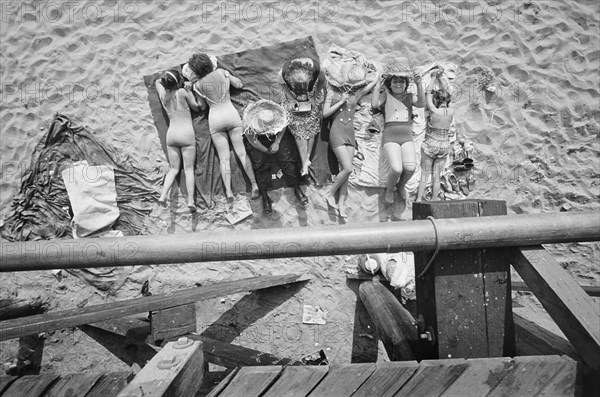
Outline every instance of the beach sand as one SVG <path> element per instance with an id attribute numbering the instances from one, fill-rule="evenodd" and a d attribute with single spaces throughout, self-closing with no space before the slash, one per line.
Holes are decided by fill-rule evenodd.
<path id="1" fill-rule="evenodd" d="M 363 52 L 368 58 L 381 62 L 389 53 L 407 56 L 416 66 L 444 60 L 459 65 L 456 102 L 458 131 L 474 141 L 477 185 L 469 197 L 506 200 L 510 213 L 557 212 L 566 203 L 571 211 L 599 209 L 600 53 L 599 40 L 600 6 L 594 1 L 485 2 L 379 2 L 362 0 L 319 3 L 282 3 L 162 1 L 94 2 L 79 3 L 42 2 L 31 5 L 3 1 L 0 44 L 2 105 L 0 115 L 2 166 L 0 201 L 4 215 L 17 193 L 32 152 L 57 111 L 69 115 L 76 123 L 88 126 L 100 139 L 133 156 L 143 168 L 164 174 L 168 165 L 150 114 L 142 76 L 186 60 L 195 49 L 220 55 L 312 35 L 322 58 L 331 44 Z M 311 273 L 315 278 L 303 287 L 280 287 L 257 293 L 233 295 L 196 304 L 199 333 L 213 323 L 212 336 L 294 360 L 323 348 L 332 363 L 346 363 L 359 360 L 388 360 L 371 322 L 357 307 L 356 285 L 346 279 L 345 269 L 356 268 L 356 256 L 329 256 L 310 258 L 136 267 L 121 288 L 111 293 L 97 290 L 69 274 L 60 281 L 49 272 L 0 274 L 1 295 L 39 293 L 54 310 L 138 297 L 145 279 L 154 294 L 264 274 Z M 76 328 L 48 334 L 42 367 L 44 373 L 96 372 L 126 369 L 125 365 Z M 328 210 L 324 198 L 328 187 L 307 187 L 310 204 L 305 208 L 297 204 L 290 188 L 273 192 L 275 215 L 263 217 L 259 200 L 251 203 L 255 216 L 234 227 L 238 230 L 329 225 L 344 223 Z M 153 234 L 184 233 L 206 230 L 228 230 L 234 228 L 225 220 L 223 203 L 191 217 L 182 200 L 175 212 L 157 206 L 151 215 Z M 596 242 L 546 246 L 581 285 L 600 285 L 600 247 Z M 402 214 L 385 206 L 379 189 L 351 189 L 348 223 L 410 219 L 410 208 Z M 490 66 L 496 75 L 497 94 L 489 99 L 479 91 L 473 70 L 478 64 Z M 326 326 L 302 325 L 303 304 L 316 305 L 328 312 Z M 17 341 L 0 342 L 0 363 L 10 363 L 17 353 Z M 534 306 L 540 316 L 546 315 L 529 293 L 514 294 L 515 301 Z M 361 345 L 362 358 L 352 357 L 352 340 Z"/>

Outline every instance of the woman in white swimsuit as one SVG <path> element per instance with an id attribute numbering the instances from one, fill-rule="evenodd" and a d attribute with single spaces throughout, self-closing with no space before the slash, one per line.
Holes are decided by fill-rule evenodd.
<path id="1" fill-rule="evenodd" d="M 194 162 L 196 155 L 195 136 L 190 112 L 190 108 L 195 111 L 199 111 L 199 106 L 190 90 L 191 86 L 184 88 L 182 76 L 178 70 L 170 70 L 163 73 L 162 77 L 155 83 L 157 91 L 163 107 L 168 115 L 169 123 L 166 139 L 168 157 L 170 168 L 166 176 L 159 201 L 162 205 L 166 204 L 168 193 L 175 179 L 180 171 L 182 161 L 185 172 L 186 186 L 188 195 L 187 202 L 188 207 L 193 213 L 196 209 L 194 200 L 195 184 Z"/>

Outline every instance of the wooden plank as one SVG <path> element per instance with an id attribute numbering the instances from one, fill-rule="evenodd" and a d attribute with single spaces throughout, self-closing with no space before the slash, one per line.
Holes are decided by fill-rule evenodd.
<path id="1" fill-rule="evenodd" d="M 514 257 L 513 266 L 539 300 L 546 310 L 575 348 L 581 358 L 592 370 L 600 372 L 600 311 L 600 307 L 584 292 L 567 271 L 563 269 L 553 257 L 541 247 L 513 248 Z"/>
<path id="2" fill-rule="evenodd" d="M 141 395 L 164 396 L 194 396 L 202 383 L 204 366 L 201 342 L 182 338 L 177 342 L 170 342 L 153 358 L 147 364 L 117 396 L 122 397 L 137 397 Z"/>
<path id="3" fill-rule="evenodd" d="M 553 377 L 537 396 L 553 397 L 556 396 L 577 396 L 582 389 L 581 379 L 580 375 L 581 371 L 580 365 L 577 361 L 564 357 L 563 357 L 566 362 L 562 369 Z M 597 388 L 595 392 L 598 392 Z"/>
<path id="4" fill-rule="evenodd" d="M 237 397 L 241 396 L 248 397 L 258 397 L 262 395 L 278 377 L 282 370 L 282 366 L 262 366 L 260 367 L 242 367 L 234 378 L 219 395 L 219 397 Z"/>
<path id="5" fill-rule="evenodd" d="M 196 314 L 195 303 L 154 311 L 151 312 L 150 320 L 152 335 L 154 341 L 161 341 L 164 339 L 182 336 L 190 332 L 196 332 Z"/>
<path id="6" fill-rule="evenodd" d="M 44 397 L 66 397 L 85 396 L 90 391 L 103 375 L 101 374 L 93 374 L 79 373 L 77 374 L 68 374 L 58 379 L 44 395 Z"/>
<path id="7" fill-rule="evenodd" d="M 281 375 L 262 397 L 279 397 L 283 396 L 290 397 L 306 397 L 328 372 L 329 367 L 325 366 L 308 366 L 302 367 L 297 366 L 293 367 L 285 367 Z"/>
<path id="8" fill-rule="evenodd" d="M 276 366 L 299 365 L 303 365 L 302 362 L 287 358 L 281 358 L 271 354 L 220 341 L 205 337 L 194 336 L 190 335 L 189 337 L 193 339 L 200 338 L 203 343 L 204 352 L 206 361 L 218 365 L 228 368 L 232 368 L 244 366 Z"/>
<path id="9" fill-rule="evenodd" d="M 426 396 L 431 397 L 440 396 L 464 371 L 468 366 L 467 361 L 460 359 L 454 359 L 450 360 L 423 360 L 420 364 L 419 368 L 413 376 L 399 391 L 395 397 L 406 396 Z"/>
<path id="10" fill-rule="evenodd" d="M 600 297 L 600 286 L 584 285 L 579 285 L 589 296 L 594 297 Z M 520 281 L 516 281 L 512 280 L 511 283 L 511 289 L 514 291 L 518 291 L 531 292 L 528 286 L 524 282 Z M 353 278 L 348 276 L 347 278 Z"/>
<path id="11" fill-rule="evenodd" d="M 501 357 L 497 358 L 489 358 L 467 359 L 468 366 L 464 371 L 441 395 L 445 397 L 477 397 L 487 395 L 504 377 L 504 376 L 512 371 L 516 365 L 513 360 L 508 357 Z"/>
<path id="12" fill-rule="evenodd" d="M 350 396 L 359 389 L 364 382 L 369 378 L 376 368 L 375 364 L 369 363 L 364 363 L 360 364 L 351 364 L 335 366 L 330 366 L 328 374 L 308 396 L 312 397 Z"/>
<path id="13" fill-rule="evenodd" d="M 564 358 L 557 356 L 519 356 L 514 358 L 515 366 L 513 370 L 506 374 L 503 378 L 490 392 L 487 396 L 531 396 L 539 394 L 565 366 L 567 362 Z"/>
<path id="14" fill-rule="evenodd" d="M 537 323 L 529 320 L 525 316 L 526 311 L 519 308 L 513 308 L 513 316 L 515 324 L 516 348 L 517 355 L 521 356 L 544 355 L 566 355 L 575 359 L 579 360 L 576 350 L 568 340 Z"/>
<path id="15" fill-rule="evenodd" d="M 42 313 L 46 311 L 48 307 L 48 300 L 43 298 L 39 295 L 32 295 L 30 296 L 9 297 L 0 299 L 0 320 L 5 320 Z"/>
<path id="16" fill-rule="evenodd" d="M 120 335 L 125 336 L 151 344 L 154 342 L 151 336 L 150 324 L 149 319 L 146 319 L 134 317 L 125 317 L 88 324 Z"/>
<path id="17" fill-rule="evenodd" d="M 0 395 L 19 377 L 16 376 L 0 376 Z"/>
<path id="18" fill-rule="evenodd" d="M 37 397 L 42 396 L 47 389 L 58 379 L 58 375 L 27 375 L 19 378 L 12 383 L 4 393 L 2 397 L 21 397 L 25 396 L 30 397 Z"/>
<path id="19" fill-rule="evenodd" d="M 97 382 L 92 389 L 85 397 L 115 397 L 127 384 L 127 380 L 131 372 L 125 372 L 121 371 L 119 372 L 115 372 L 104 374 Z"/>
<path id="20" fill-rule="evenodd" d="M 7 340 L 30 334 L 45 332 L 127 316 L 143 312 L 168 308 L 187 304 L 202 300 L 286 284 L 309 280 L 310 276 L 295 274 L 279 276 L 262 276 L 227 282 L 218 283 L 213 285 L 184 290 L 162 295 L 156 295 L 123 301 L 120 301 L 74 309 L 8 320 L 0 322 L 0 340 Z"/>
<path id="21" fill-rule="evenodd" d="M 36 375 L 40 373 L 43 355 L 44 344 L 45 342 L 45 337 L 37 334 L 33 334 L 20 337 L 19 340 L 19 347 L 17 355 L 17 365 L 8 372 L 9 375 Z"/>
<path id="22" fill-rule="evenodd" d="M 222 391 L 228 386 L 232 379 L 236 376 L 238 371 L 239 371 L 239 368 L 235 368 L 237 369 L 232 370 L 226 377 L 222 379 L 216 387 L 212 388 L 212 390 L 205 396 L 208 397 L 215 397 L 219 396 Z M 202 387 L 201 385 L 201 390 L 199 391 L 202 391 Z"/>
<path id="23" fill-rule="evenodd" d="M 364 281 L 359 286 L 359 297 L 367 310 L 374 324 L 387 352 L 388 356 L 391 361 L 403 361 L 414 360 L 415 356 L 411 346 L 411 342 L 416 342 L 418 338 L 416 323 L 410 314 L 401 304 L 395 296 L 385 287 L 377 281 Z"/>
<path id="24" fill-rule="evenodd" d="M 371 375 L 351 397 L 368 397 L 372 396 L 385 397 L 391 397 L 395 395 L 415 372 L 420 365 L 415 361 L 407 361 L 403 362 L 385 362 L 377 363 L 375 371 Z"/>
<path id="25" fill-rule="evenodd" d="M 110 332 L 103 329 L 87 325 L 80 325 L 79 328 L 85 333 L 99 343 L 118 358 L 130 366 L 136 363 L 142 368 L 156 355 L 156 350 L 144 342 Z"/>

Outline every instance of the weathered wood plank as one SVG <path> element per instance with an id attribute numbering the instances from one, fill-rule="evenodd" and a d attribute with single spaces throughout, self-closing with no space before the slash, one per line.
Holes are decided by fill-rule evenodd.
<path id="1" fill-rule="evenodd" d="M 18 380 L 18 377 L 16 376 L 0 376 L 0 393 L 4 392 L 17 378 Z"/>
<path id="2" fill-rule="evenodd" d="M 580 285 L 583 290 L 591 297 L 600 297 L 600 286 L 584 285 Z M 513 291 L 517 291 L 532 292 L 529 288 L 524 282 L 520 281 L 511 281 L 511 288 Z"/>
<path id="3" fill-rule="evenodd" d="M 243 366 L 272 366 L 303 365 L 302 362 L 287 358 L 281 358 L 271 354 L 248 348 L 219 341 L 205 337 L 200 337 L 203 343 L 205 358 L 208 362 L 228 368 L 233 368 Z"/>
<path id="4" fill-rule="evenodd" d="M 153 340 L 150 335 L 151 335 L 150 323 L 148 319 L 144 319 L 135 317 L 124 317 L 93 323 L 88 325 L 94 326 L 114 333 L 148 343 L 153 343 Z"/>
<path id="5" fill-rule="evenodd" d="M 32 295 L 13 297 L 8 297 L 0 299 L 0 320 L 4 320 L 37 314 L 45 312 L 48 307 L 48 300 L 43 298 L 39 295 L 32 294 Z"/>
<path id="6" fill-rule="evenodd" d="M 515 324 L 516 348 L 517 355 L 522 356 L 547 355 L 566 355 L 575 359 L 579 360 L 576 350 L 568 340 L 537 323 L 526 318 L 526 311 L 521 308 L 513 308 L 513 316 Z"/>
<path id="7" fill-rule="evenodd" d="M 25 396 L 30 397 L 37 397 L 42 396 L 47 389 L 58 379 L 58 375 L 26 375 L 15 380 L 2 395 L 4 397 L 21 397 Z"/>
<path id="8" fill-rule="evenodd" d="M 293 367 L 285 367 L 281 375 L 262 397 L 279 397 L 283 396 L 290 397 L 307 397 L 311 391 L 326 375 L 329 369 L 327 366 L 308 366 L 302 367 L 297 366 Z"/>
<path id="9" fill-rule="evenodd" d="M 160 341 L 164 339 L 182 336 L 188 333 L 196 331 L 196 315 L 195 304 L 184 305 L 150 312 L 151 314 L 150 319 L 152 335 L 154 341 Z"/>
<path id="10" fill-rule="evenodd" d="M 236 368 L 231 371 L 226 377 L 222 379 L 216 387 L 212 388 L 212 390 L 205 396 L 208 397 L 216 397 L 220 395 L 221 391 L 225 389 L 236 375 L 240 368 Z"/>
<path id="11" fill-rule="evenodd" d="M 262 395 L 278 377 L 282 370 L 282 366 L 263 366 L 261 367 L 242 367 L 234 378 L 220 394 L 219 397 L 237 397 L 241 396 L 248 397 L 258 397 Z"/>
<path id="12" fill-rule="evenodd" d="M 415 320 L 392 293 L 378 281 L 363 281 L 359 287 L 359 296 L 371 317 L 391 361 L 405 361 L 414 360 L 415 356 L 410 343 L 418 341 L 418 334 Z"/>
<path id="13" fill-rule="evenodd" d="M 8 320 L 0 322 L 0 340 L 5 340 L 31 334 L 45 332 L 122 317 L 148 311 L 169 308 L 187 304 L 202 300 L 291 283 L 309 280 L 310 276 L 294 274 L 279 276 L 264 276 L 219 283 L 213 285 L 184 290 L 162 295 L 156 295 L 129 300 L 109 303 L 21 318 Z"/>
<path id="14" fill-rule="evenodd" d="M 503 378 L 490 392 L 487 396 L 534 396 L 541 392 L 563 368 L 567 362 L 564 358 L 557 356 L 519 356 L 514 358 L 515 366 L 513 370 L 506 374 Z"/>
<path id="15" fill-rule="evenodd" d="M 491 358 L 467 359 L 468 366 L 462 373 L 441 395 L 445 397 L 473 397 L 486 396 L 504 377 L 504 376 L 512 371 L 516 365 L 512 359 L 505 357 Z"/>
<path id="16" fill-rule="evenodd" d="M 19 337 L 19 347 L 17 355 L 17 363 L 15 368 L 11 368 L 7 373 L 9 375 L 15 375 L 19 376 L 24 375 L 37 375 L 40 373 L 43 355 L 43 351 L 45 342 L 45 337 L 35 334 Z"/>
<path id="17" fill-rule="evenodd" d="M 99 343 L 118 358 L 130 366 L 136 363 L 142 368 L 156 355 L 156 350 L 144 342 L 110 332 L 103 329 L 87 325 L 80 325 L 79 328 L 85 333 Z"/>
<path id="18" fill-rule="evenodd" d="M 582 390 L 581 377 L 579 376 L 581 372 L 580 363 L 567 357 L 563 357 L 566 362 L 562 368 L 548 383 L 537 396 L 544 396 L 548 397 L 561 396 L 575 396 L 580 395 L 580 391 Z"/>
<path id="19" fill-rule="evenodd" d="M 336 366 L 330 366 L 328 374 L 309 395 L 311 397 L 330 397 L 336 395 L 345 396 L 349 396 L 359 389 L 364 382 L 369 378 L 376 368 L 375 364 L 369 363 L 362 363 L 360 364 L 351 364 Z"/>
<path id="20" fill-rule="evenodd" d="M 204 366 L 201 342 L 182 338 L 177 342 L 170 342 L 155 356 L 147 364 L 117 396 L 122 397 L 138 397 L 145 394 L 155 396 L 194 396 L 202 383 Z"/>
<path id="21" fill-rule="evenodd" d="M 50 388 L 44 395 L 44 397 L 68 397 L 85 396 L 90 391 L 103 375 L 99 373 L 97 374 L 91 374 L 81 373 L 79 374 L 70 374 L 60 377 Z"/>
<path id="22" fill-rule="evenodd" d="M 464 371 L 468 366 L 467 362 L 462 359 L 454 359 L 450 360 L 423 360 L 420 364 L 419 368 L 409 381 L 402 387 L 396 395 L 396 397 L 405 396 L 426 396 L 431 397 L 440 396 Z"/>
<path id="23" fill-rule="evenodd" d="M 127 384 L 127 380 L 131 372 L 125 372 L 121 371 L 119 372 L 114 372 L 105 374 L 96 382 L 91 391 L 84 397 L 115 397 Z"/>
<path id="24" fill-rule="evenodd" d="M 373 396 L 384 397 L 391 397 L 395 395 L 415 372 L 418 368 L 419 364 L 415 361 L 406 361 L 402 362 L 385 362 L 377 363 L 375 371 L 371 375 L 351 397 L 369 397 Z"/>
<path id="25" fill-rule="evenodd" d="M 588 296 L 568 273 L 552 256 L 541 247 L 513 248 L 514 257 L 513 266 L 539 300 L 546 310 L 575 348 L 581 358 L 592 370 L 600 372 L 600 311 L 600 307 Z"/>

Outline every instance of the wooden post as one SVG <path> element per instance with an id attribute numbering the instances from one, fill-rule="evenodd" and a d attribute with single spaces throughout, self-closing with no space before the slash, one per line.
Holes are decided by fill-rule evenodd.
<path id="1" fill-rule="evenodd" d="M 196 313 L 195 304 L 190 304 L 154 311 L 151 312 L 150 319 L 153 341 L 157 342 L 168 338 L 172 338 L 184 335 L 188 333 L 196 331 Z"/>
<path id="2" fill-rule="evenodd" d="M 160 396 L 194 396 L 202 384 L 203 376 L 203 356 L 201 342 L 182 337 L 176 342 L 170 342 L 155 356 L 145 366 L 135 377 L 117 396 L 121 397 Z"/>
<path id="3" fill-rule="evenodd" d="M 440 250 L 434 261 L 425 273 L 426 267 L 434 252 L 415 252 L 415 264 L 417 303 L 417 311 L 423 319 L 425 327 L 431 327 L 435 337 L 433 342 L 422 341 L 419 345 L 420 358 L 463 358 L 496 357 L 514 355 L 514 327 L 512 318 L 509 269 L 510 253 L 505 247 L 481 249 Z M 454 201 L 415 203 L 413 207 L 413 220 L 419 220 L 433 217 L 435 224 L 437 219 L 452 218 L 480 217 L 506 214 L 506 205 L 504 201 L 483 200 L 460 200 Z M 455 239 L 466 242 L 476 237 L 477 229 L 456 233 Z"/>
<path id="4" fill-rule="evenodd" d="M 381 339 L 387 352 L 388 356 L 391 361 L 407 361 L 415 359 L 411 346 L 411 342 L 415 342 L 418 338 L 416 323 L 408 311 L 403 308 L 401 304 L 391 292 L 378 281 L 363 281 L 359 287 L 359 295 L 374 323 Z"/>

